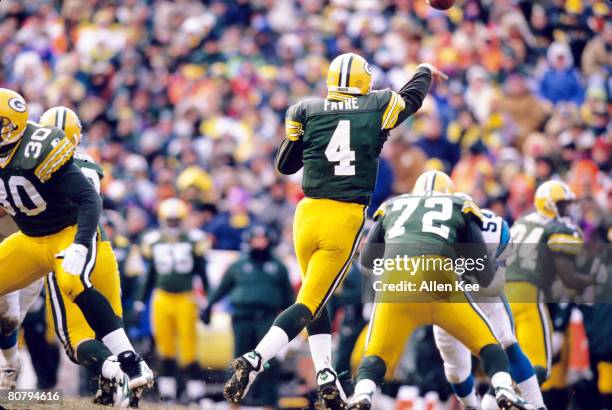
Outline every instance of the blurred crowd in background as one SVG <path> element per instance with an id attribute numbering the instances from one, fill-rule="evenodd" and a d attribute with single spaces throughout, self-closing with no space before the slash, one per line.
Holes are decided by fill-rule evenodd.
<path id="1" fill-rule="evenodd" d="M 291 255 L 292 210 L 301 197 L 300 176 L 280 177 L 274 170 L 274 153 L 284 135 L 284 115 L 288 106 L 304 98 L 326 95 L 325 77 L 328 64 L 338 54 L 350 51 L 363 55 L 372 65 L 375 88 L 400 89 L 419 62 L 430 62 L 449 74 L 450 81 L 435 85 L 420 111 L 393 132 L 383 151 L 376 192 L 370 212 L 390 194 L 409 192 L 416 177 L 425 169 L 441 169 L 451 174 L 459 191 L 470 193 L 480 205 L 490 207 L 511 221 L 532 207 L 534 190 L 544 180 L 560 177 L 568 182 L 580 200 L 579 220 L 586 237 L 609 229 L 612 206 L 610 101 L 612 93 L 612 26 L 610 2 L 599 0 L 459 0 L 447 13 L 434 10 L 423 0 L 252 0 L 212 1 L 107 0 L 21 1 L 3 0 L 0 4 L 0 83 L 24 94 L 34 120 L 49 106 L 64 105 L 75 109 L 84 127 L 83 148 L 103 166 L 106 175 L 102 182 L 105 208 L 116 210 L 121 219 L 114 228 L 136 245 L 144 231 L 156 226 L 156 208 L 162 200 L 176 195 L 191 204 L 189 225 L 208 231 L 213 249 L 240 250 L 242 232 L 255 223 L 267 224 L 279 234 L 279 254 Z"/>
<path id="2" fill-rule="evenodd" d="M 448 12 L 435 11 L 423 1 L 396 0 L 210 1 L 99 1 L 28 2 L 8 1 L 0 3 L 0 80 L 24 94 L 34 119 L 47 107 L 60 104 L 76 109 L 84 126 L 84 148 L 106 168 L 102 188 L 107 206 L 121 211 L 127 222 L 125 234 L 133 240 L 152 224 L 158 202 L 175 194 L 193 204 L 192 224 L 212 233 L 215 249 L 239 249 L 239 231 L 258 219 L 282 231 L 291 226 L 292 208 L 300 197 L 299 178 L 280 178 L 273 168 L 273 155 L 284 133 L 283 123 L 286 107 L 303 98 L 326 95 L 325 78 L 328 62 L 339 53 L 353 51 L 367 58 L 373 67 L 376 88 L 401 88 L 419 62 L 432 62 L 451 76 L 448 82 L 436 85 L 419 113 L 394 132 L 384 151 L 375 203 L 394 193 L 407 192 L 422 168 L 436 168 L 451 172 L 459 190 L 471 193 L 481 205 L 492 206 L 511 220 L 531 206 L 534 189 L 540 181 L 556 176 L 565 178 L 581 199 L 589 202 L 586 225 L 598 225 L 610 208 L 610 136 L 609 115 L 612 30 L 609 2 L 592 0 L 516 1 L 461 0 Z"/>

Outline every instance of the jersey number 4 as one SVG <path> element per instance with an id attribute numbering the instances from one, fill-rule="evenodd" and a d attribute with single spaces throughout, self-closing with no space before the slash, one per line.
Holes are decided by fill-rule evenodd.
<path id="1" fill-rule="evenodd" d="M 424 200 L 423 206 L 432 210 L 423 214 L 421 222 L 423 232 L 433 233 L 445 239 L 449 238 L 450 228 L 439 222 L 443 222 L 452 218 L 453 201 L 447 197 L 430 197 Z M 423 199 L 419 197 L 410 197 L 406 198 L 399 198 L 393 202 L 392 212 L 402 210 L 402 212 L 388 232 L 388 237 L 392 238 L 400 236 L 405 233 L 405 224 L 410 217 L 418 207 Z M 435 210 L 438 206 L 442 206 L 440 210 Z"/>
<path id="2" fill-rule="evenodd" d="M 355 165 L 351 163 L 355 160 L 355 151 L 350 150 L 350 133 L 351 131 L 350 120 L 340 120 L 329 142 L 325 151 L 325 154 L 329 162 L 336 162 L 339 164 L 334 166 L 334 175 L 341 176 L 355 176 Z"/>

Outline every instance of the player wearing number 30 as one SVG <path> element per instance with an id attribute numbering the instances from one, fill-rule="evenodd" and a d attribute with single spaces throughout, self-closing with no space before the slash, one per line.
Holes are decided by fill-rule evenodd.
<path id="1" fill-rule="evenodd" d="M 293 228 L 295 249 L 303 280 L 296 303 L 279 315 L 256 349 L 233 362 L 234 374 L 226 385 L 225 394 L 230 401 L 237 403 L 243 398 L 256 375 L 263 370 L 263 365 L 272 358 L 306 326 L 320 390 L 327 408 L 345 408 L 345 398 L 331 364 L 331 348 L 330 321 L 326 314 L 321 314 L 326 303 L 345 276 L 358 243 L 365 219 L 365 212 L 375 185 L 379 154 L 390 129 L 394 128 L 419 109 L 434 77 L 446 77 L 434 67 L 426 64 L 418 66 L 413 77 L 398 93 L 390 90 L 371 91 L 372 78 L 369 66 L 365 59 L 351 52 L 337 56 L 330 64 L 327 78 L 328 97 L 302 101 L 290 107 L 286 114 L 286 138 L 282 143 L 277 158 L 277 169 L 284 174 L 292 174 L 304 167 L 302 186 L 306 197 L 299 203 L 295 215 Z"/>
<path id="2" fill-rule="evenodd" d="M 122 369 L 129 377 L 129 387 L 135 389 L 152 383 L 152 375 L 142 360 L 135 352 L 123 330 L 121 320 L 116 316 L 110 303 L 91 283 L 91 275 L 98 270 L 105 272 L 109 267 L 104 263 L 107 259 L 100 254 L 100 240 L 97 230 L 101 208 L 101 200 L 97 192 L 74 163 L 75 144 L 59 129 L 46 127 L 28 121 L 28 108 L 24 99 L 16 92 L 6 89 L 0 89 L 0 206 L 14 218 L 19 230 L 0 243 L 0 295 L 22 288 L 50 272 L 55 272 L 58 287 L 69 299 L 79 307 L 87 321 L 96 334 L 120 360 Z"/>

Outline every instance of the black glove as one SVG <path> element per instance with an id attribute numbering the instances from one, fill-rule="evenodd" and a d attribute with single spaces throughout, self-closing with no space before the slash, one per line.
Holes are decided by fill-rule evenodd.
<path id="1" fill-rule="evenodd" d="M 205 325 L 206 325 L 210 324 L 211 318 L 211 311 L 212 307 L 209 305 L 201 312 L 200 317 L 200 318 Z"/>

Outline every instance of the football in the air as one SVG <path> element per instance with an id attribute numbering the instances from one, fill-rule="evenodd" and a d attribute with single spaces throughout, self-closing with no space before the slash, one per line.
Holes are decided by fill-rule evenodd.
<path id="1" fill-rule="evenodd" d="M 429 5 L 434 8 L 440 10 L 446 10 L 453 6 L 454 2 L 454 0 L 426 0 Z"/>

